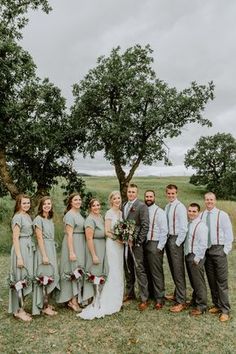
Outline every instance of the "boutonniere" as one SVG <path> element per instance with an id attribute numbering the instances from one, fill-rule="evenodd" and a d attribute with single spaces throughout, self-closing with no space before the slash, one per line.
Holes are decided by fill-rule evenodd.
<path id="1" fill-rule="evenodd" d="M 131 207 L 130 212 L 135 212 L 136 211 L 135 207 Z"/>

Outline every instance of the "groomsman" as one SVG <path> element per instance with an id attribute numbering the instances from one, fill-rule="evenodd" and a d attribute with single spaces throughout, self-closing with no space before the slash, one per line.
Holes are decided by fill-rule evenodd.
<path id="1" fill-rule="evenodd" d="M 168 236 L 166 246 L 166 252 L 171 273 L 175 286 L 174 296 L 166 296 L 166 299 L 173 300 L 177 303 L 169 309 L 171 312 L 176 313 L 183 311 L 186 307 L 186 282 L 185 277 L 184 254 L 184 250 L 183 246 L 186 235 L 187 229 L 187 211 L 185 207 L 177 198 L 177 194 L 178 190 L 177 186 L 173 184 L 169 184 L 166 188 L 166 195 L 169 202 L 166 206 L 165 210 L 167 218 L 168 228 Z"/>
<path id="2" fill-rule="evenodd" d="M 147 236 L 147 241 L 145 245 L 145 257 L 148 264 L 148 268 L 150 273 L 150 277 L 149 281 L 152 283 L 153 295 L 156 303 L 154 308 L 158 310 L 163 307 L 164 303 L 165 286 L 164 282 L 163 261 L 163 257 L 164 249 L 167 239 L 167 234 L 168 232 L 166 215 L 163 209 L 155 204 L 155 192 L 152 190 L 147 190 L 144 195 L 145 203 L 148 207 L 149 217 L 149 230 Z"/>
<path id="3" fill-rule="evenodd" d="M 200 206 L 196 203 L 191 203 L 188 208 L 188 217 L 189 221 L 187 234 L 184 245 L 185 261 L 190 283 L 193 289 L 192 300 L 191 302 L 194 307 L 190 313 L 193 316 L 198 316 L 202 314 L 206 311 L 207 305 L 207 289 L 204 276 L 205 270 L 204 272 L 205 253 L 207 249 L 208 228 L 205 223 L 201 220 L 199 216 L 200 212 Z"/>
<path id="4" fill-rule="evenodd" d="M 149 228 L 149 220 L 148 209 L 146 205 L 141 201 L 137 199 L 138 191 L 138 187 L 134 184 L 129 184 L 127 191 L 127 195 L 128 201 L 123 206 L 122 213 L 123 211 L 123 220 L 135 220 L 135 241 L 132 247 L 137 266 L 135 268 L 133 257 L 129 249 L 128 254 L 127 266 L 125 261 L 124 263 L 125 265 L 126 289 L 126 294 L 124 298 L 124 302 L 130 300 L 135 299 L 135 293 L 134 289 L 135 285 L 135 278 L 137 278 L 141 298 L 141 302 L 138 306 L 140 310 L 145 310 L 148 306 L 148 302 L 147 302 L 149 294 L 148 291 L 148 283 L 147 276 L 144 263 L 144 245 L 146 241 Z"/>
<path id="5" fill-rule="evenodd" d="M 208 227 L 208 249 L 206 253 L 206 257 L 205 268 L 209 285 L 211 292 L 213 307 L 209 309 L 209 312 L 213 314 L 220 314 L 219 319 L 222 322 L 228 321 L 230 318 L 229 314 L 230 308 L 228 292 L 228 271 L 227 256 L 231 249 L 232 249 L 233 235 L 232 225 L 229 217 L 227 213 L 216 208 L 216 195 L 210 192 L 205 194 L 205 202 L 206 210 L 201 215 L 202 220 L 205 221 Z"/>

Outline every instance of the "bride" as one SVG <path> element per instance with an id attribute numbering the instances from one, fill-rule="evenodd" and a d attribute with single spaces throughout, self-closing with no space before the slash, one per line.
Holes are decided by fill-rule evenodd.
<path id="1" fill-rule="evenodd" d="M 117 191 L 113 191 L 109 196 L 109 203 L 111 207 L 105 214 L 105 234 L 107 238 L 106 241 L 106 251 L 109 269 L 109 273 L 101 294 L 100 301 L 93 301 L 93 303 L 89 305 L 79 314 L 77 316 L 84 319 L 90 320 L 96 318 L 100 318 L 114 313 L 120 311 L 122 305 L 124 288 L 123 267 L 123 244 L 119 241 L 112 240 L 114 226 L 117 221 L 122 219 L 122 214 L 120 209 L 121 203 L 121 194 Z"/>

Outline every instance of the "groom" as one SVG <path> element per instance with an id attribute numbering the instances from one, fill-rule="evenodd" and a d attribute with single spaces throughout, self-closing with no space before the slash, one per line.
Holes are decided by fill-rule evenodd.
<path id="1" fill-rule="evenodd" d="M 132 247 L 134 256 L 136 261 L 136 267 L 129 248 L 128 253 L 127 265 L 124 261 L 125 268 L 126 286 L 126 294 L 124 298 L 124 302 L 130 300 L 135 299 L 135 293 L 134 289 L 135 283 L 135 278 L 137 278 L 141 299 L 141 302 L 138 306 L 141 311 L 146 309 L 148 305 L 147 301 L 148 297 L 148 281 L 145 269 L 144 260 L 144 244 L 146 241 L 149 228 L 149 220 L 148 207 L 141 201 L 137 199 L 138 192 L 138 188 L 136 184 L 129 184 L 127 191 L 127 197 L 128 201 L 123 205 L 122 211 L 124 220 L 135 220 L 135 240 Z"/>

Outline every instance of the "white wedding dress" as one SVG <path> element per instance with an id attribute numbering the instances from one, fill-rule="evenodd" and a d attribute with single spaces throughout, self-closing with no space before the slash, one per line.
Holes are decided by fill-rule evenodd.
<path id="1" fill-rule="evenodd" d="M 80 314 L 76 315 L 82 319 L 91 320 L 95 318 L 100 318 L 120 311 L 122 305 L 124 289 L 123 261 L 123 253 L 124 249 L 123 245 L 107 237 L 106 244 L 106 252 L 108 261 L 109 271 L 107 279 L 103 287 L 101 294 L 100 301 L 97 298 L 92 304 L 88 305 Z M 109 209 L 105 216 L 105 220 L 110 218 L 111 222 L 111 229 L 113 229 L 115 224 L 119 218 L 121 220 L 121 211 L 118 217 L 113 209 Z"/>

